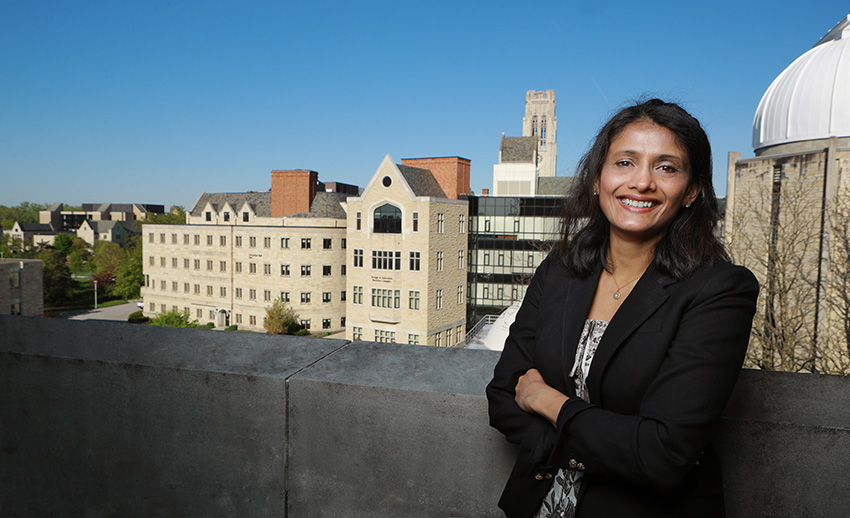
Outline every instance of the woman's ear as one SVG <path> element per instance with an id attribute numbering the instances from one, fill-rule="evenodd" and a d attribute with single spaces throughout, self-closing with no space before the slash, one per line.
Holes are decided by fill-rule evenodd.
<path id="1" fill-rule="evenodd" d="M 683 206 L 689 207 L 697 198 L 700 195 L 701 191 L 700 187 L 696 184 L 692 184 L 688 189 L 683 201 Z"/>

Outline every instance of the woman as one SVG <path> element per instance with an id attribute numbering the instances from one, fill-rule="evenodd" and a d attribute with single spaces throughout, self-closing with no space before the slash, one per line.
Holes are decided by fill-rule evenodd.
<path id="1" fill-rule="evenodd" d="M 499 504 L 509 517 L 550 516 L 604 517 L 651 516 L 725 516 L 720 465 L 709 440 L 735 384 L 745 353 L 759 288 L 749 270 L 732 265 L 713 233 L 719 211 L 713 188 L 710 144 L 698 121 L 677 105 L 655 99 L 622 109 L 603 127 L 579 166 L 578 177 L 565 203 L 563 236 L 559 248 L 540 265 L 530 285 L 487 390 L 491 424 L 519 446 L 519 455 Z"/>

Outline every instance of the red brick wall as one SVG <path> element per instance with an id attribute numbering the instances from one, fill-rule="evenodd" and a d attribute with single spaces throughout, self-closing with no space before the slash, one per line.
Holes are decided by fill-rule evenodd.
<path id="1" fill-rule="evenodd" d="M 438 157 L 431 158 L 402 159 L 402 165 L 430 170 L 438 182 L 448 198 L 457 200 L 460 194 L 468 194 L 470 190 L 470 160 L 459 157 Z"/>
<path id="2" fill-rule="evenodd" d="M 272 171 L 271 198 L 271 217 L 282 217 L 297 213 L 308 212 L 313 199 L 316 193 L 316 188 L 319 174 L 315 171 L 303 170 L 289 170 L 287 171 Z"/>

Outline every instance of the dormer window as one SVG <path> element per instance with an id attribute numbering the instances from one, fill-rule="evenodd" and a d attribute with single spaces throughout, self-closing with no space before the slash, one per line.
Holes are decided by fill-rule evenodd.
<path id="1" fill-rule="evenodd" d="M 243 222 L 248 222 L 249 220 L 249 212 L 243 212 Z"/>
<path id="2" fill-rule="evenodd" d="M 223 215 L 223 219 L 225 222 L 229 222 L 230 220 L 230 216 L 229 212 L 224 212 Z"/>
<path id="3" fill-rule="evenodd" d="M 389 204 L 384 204 L 376 209 L 374 213 L 374 233 L 401 233 L 401 210 L 393 205 Z"/>
<path id="4" fill-rule="evenodd" d="M 213 214 L 209 211 L 208 210 L 205 214 L 205 218 L 207 222 L 210 222 L 211 220 L 211 214 Z"/>

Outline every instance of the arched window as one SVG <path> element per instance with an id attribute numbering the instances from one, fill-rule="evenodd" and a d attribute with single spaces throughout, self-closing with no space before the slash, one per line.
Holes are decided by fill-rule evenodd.
<path id="1" fill-rule="evenodd" d="M 533 136 L 537 135 L 538 127 L 538 121 L 537 116 L 532 116 L 532 121 L 531 136 Z"/>
<path id="2" fill-rule="evenodd" d="M 374 233 L 401 233 L 401 209 L 390 204 L 385 204 L 374 210 Z"/>
<path id="3" fill-rule="evenodd" d="M 547 131 L 546 122 L 546 118 L 544 115 L 541 119 L 541 125 L 540 136 L 541 144 L 544 145 L 546 144 L 546 137 Z"/>

